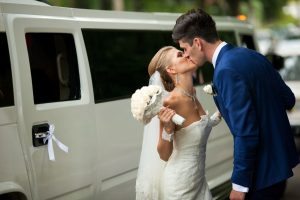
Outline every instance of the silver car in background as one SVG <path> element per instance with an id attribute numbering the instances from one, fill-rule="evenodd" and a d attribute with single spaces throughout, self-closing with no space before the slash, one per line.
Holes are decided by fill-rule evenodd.
<path id="1" fill-rule="evenodd" d="M 294 93 L 296 98 L 296 103 L 294 107 L 291 111 L 288 111 L 288 115 L 292 128 L 295 138 L 297 149 L 300 156 L 300 29 L 296 32 L 294 28 L 293 31 L 287 31 L 284 35 L 280 37 L 272 32 L 267 30 L 261 31 L 256 34 L 259 48 L 261 53 L 265 55 L 270 59 L 274 66 L 279 72 L 283 79 L 286 83 L 291 89 Z"/>

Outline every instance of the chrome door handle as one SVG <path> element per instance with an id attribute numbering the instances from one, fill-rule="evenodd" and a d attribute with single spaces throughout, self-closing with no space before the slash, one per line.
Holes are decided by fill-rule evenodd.
<path id="1" fill-rule="evenodd" d="M 48 136 L 49 132 L 49 123 L 44 122 L 46 123 L 37 124 L 32 126 L 32 138 L 33 146 L 36 147 L 40 146 L 47 145 L 48 141 L 48 139 L 44 144 L 44 138 L 46 138 Z"/>

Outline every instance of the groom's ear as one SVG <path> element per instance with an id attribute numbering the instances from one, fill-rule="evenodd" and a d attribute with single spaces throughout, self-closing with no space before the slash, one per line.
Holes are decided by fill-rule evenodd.
<path id="1" fill-rule="evenodd" d="M 197 37 L 195 37 L 193 41 L 193 45 L 200 50 L 202 49 L 202 42 L 201 38 Z"/>

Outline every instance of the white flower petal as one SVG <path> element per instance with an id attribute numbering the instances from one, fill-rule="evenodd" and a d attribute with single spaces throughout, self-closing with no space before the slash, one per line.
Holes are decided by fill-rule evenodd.
<path id="1" fill-rule="evenodd" d="M 213 94 L 213 90 L 211 85 L 206 85 L 206 87 L 205 85 L 203 89 L 204 91 L 205 92 L 208 94 L 212 95 Z"/>

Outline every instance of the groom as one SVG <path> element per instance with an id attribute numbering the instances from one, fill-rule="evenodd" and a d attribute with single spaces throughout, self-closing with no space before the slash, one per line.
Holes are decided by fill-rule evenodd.
<path id="1" fill-rule="evenodd" d="M 218 36 L 215 23 L 210 15 L 200 9 L 196 10 L 192 9 L 178 18 L 174 27 L 172 37 L 174 41 L 179 43 L 180 47 L 184 50 L 184 56 L 200 66 L 206 61 L 211 62 L 215 68 L 213 82 L 216 93 L 214 99 L 217 106 L 231 131 L 234 141 L 234 164 L 232 176 L 232 190 L 230 195 L 230 199 L 238 199 L 273 200 L 280 199 L 284 190 L 286 180 L 293 175 L 292 170 L 299 162 L 294 141 L 286 111 L 292 109 L 295 103 L 295 99 L 294 95 L 290 89 L 281 78 L 279 74 L 265 57 L 255 51 L 244 48 L 238 48 L 224 42 Z"/>

